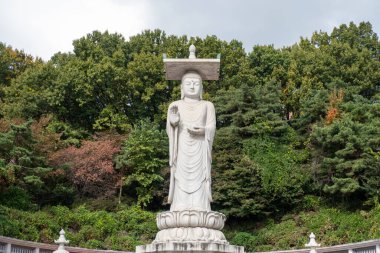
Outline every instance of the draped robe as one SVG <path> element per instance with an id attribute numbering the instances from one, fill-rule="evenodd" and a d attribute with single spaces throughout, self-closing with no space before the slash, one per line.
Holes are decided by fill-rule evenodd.
<path id="1" fill-rule="evenodd" d="M 212 145 L 215 133 L 216 124 L 214 107 L 212 103 L 207 101 L 202 100 L 194 102 L 186 102 L 182 99 L 174 102 L 169 106 L 166 129 L 169 139 L 169 151 L 170 155 L 169 160 L 171 171 L 169 194 L 168 201 L 171 205 L 170 211 L 194 210 L 205 211 L 211 211 L 210 202 L 212 202 L 211 187 L 211 157 Z M 170 109 L 173 105 L 177 105 L 180 118 L 178 125 L 174 126 L 169 121 Z M 187 131 L 190 126 L 204 127 L 205 131 L 204 135 L 192 135 Z"/>

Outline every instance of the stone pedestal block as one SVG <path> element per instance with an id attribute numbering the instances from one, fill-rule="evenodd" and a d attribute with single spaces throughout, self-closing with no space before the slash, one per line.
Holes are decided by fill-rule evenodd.
<path id="1" fill-rule="evenodd" d="M 208 242 L 167 242 L 165 243 L 154 243 L 146 245 L 137 246 L 136 253 L 244 253 L 244 247 L 240 246 L 236 246 L 222 243 Z"/>

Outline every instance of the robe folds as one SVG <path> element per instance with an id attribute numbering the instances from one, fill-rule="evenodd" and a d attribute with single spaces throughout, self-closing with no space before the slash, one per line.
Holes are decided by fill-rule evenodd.
<path id="1" fill-rule="evenodd" d="M 166 129 L 169 139 L 169 162 L 171 170 L 169 194 L 168 201 L 171 205 L 170 211 L 196 210 L 203 211 L 211 211 L 210 202 L 212 202 L 211 187 L 211 164 L 212 160 L 211 156 L 212 146 L 216 127 L 215 110 L 212 103 L 207 101 L 202 100 L 194 102 L 186 102 L 182 99 L 174 102 L 169 106 Z M 178 107 L 178 111 L 180 118 L 178 125 L 174 126 L 169 121 L 170 112 L 170 108 L 175 105 Z M 192 135 L 187 131 L 192 125 L 206 129 L 204 135 Z"/>

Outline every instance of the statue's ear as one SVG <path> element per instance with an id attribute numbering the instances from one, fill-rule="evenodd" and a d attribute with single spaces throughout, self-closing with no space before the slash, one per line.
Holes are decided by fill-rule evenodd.
<path id="1" fill-rule="evenodd" d="M 183 101 L 184 97 L 184 93 L 182 83 L 181 85 L 181 98 Z"/>

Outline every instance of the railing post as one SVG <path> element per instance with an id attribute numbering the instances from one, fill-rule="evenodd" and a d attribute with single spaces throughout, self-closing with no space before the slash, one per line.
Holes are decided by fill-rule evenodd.
<path id="1" fill-rule="evenodd" d="M 35 248 L 34 253 L 40 253 L 40 248 L 36 247 L 38 248 Z"/>
<path id="2" fill-rule="evenodd" d="M 380 253 L 380 244 L 377 244 L 376 247 L 376 253 Z"/>
<path id="3" fill-rule="evenodd" d="M 304 245 L 306 246 L 304 247 L 309 247 L 310 249 L 310 253 L 317 253 L 316 248 L 321 246 L 316 242 L 314 233 L 311 233 L 309 237 L 310 239 L 308 243 Z"/>
<path id="4" fill-rule="evenodd" d="M 66 250 L 65 250 L 64 246 L 70 242 L 65 238 L 65 233 L 63 229 L 61 229 L 60 234 L 60 236 L 58 240 L 54 240 L 55 243 L 58 244 L 59 244 L 59 246 L 57 250 L 52 253 L 70 253 Z"/>
<path id="5" fill-rule="evenodd" d="M 353 249 L 348 249 L 348 253 L 354 253 Z"/>
<path id="6" fill-rule="evenodd" d="M 8 243 L 6 245 L 5 253 L 11 253 L 11 245 L 12 244 Z"/>

